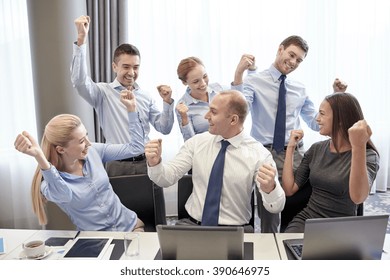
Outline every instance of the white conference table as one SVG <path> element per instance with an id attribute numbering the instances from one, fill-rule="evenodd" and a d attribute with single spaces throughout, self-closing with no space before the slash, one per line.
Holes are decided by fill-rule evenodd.
<path id="1" fill-rule="evenodd" d="M 26 259 L 22 258 L 22 243 L 34 240 L 45 240 L 50 237 L 67 237 L 71 239 L 63 246 L 59 247 L 51 247 L 51 252 L 44 260 L 58 260 L 62 259 L 66 248 L 72 245 L 73 239 L 76 235 L 77 231 L 36 230 L 22 230 L 0 229 L 0 236 L 5 238 L 7 252 L 3 255 L 0 255 L 0 259 L 11 260 Z M 276 245 L 274 234 L 244 233 L 244 242 L 253 242 L 254 260 L 280 260 L 279 250 Z M 159 249 L 159 243 L 157 233 L 153 232 L 142 232 L 139 239 L 140 245 L 140 255 L 133 257 L 128 257 L 123 254 L 120 258 L 120 260 L 125 260 L 129 259 L 138 260 L 154 260 Z M 124 232 L 84 231 L 79 234 L 80 237 L 111 237 L 114 239 L 123 239 Z M 110 257 L 114 247 L 112 244 L 107 250 L 102 258 L 104 260 L 108 260 Z"/>
<path id="2" fill-rule="evenodd" d="M 288 239 L 303 238 L 303 233 L 277 233 L 279 234 L 275 234 L 275 237 L 277 245 L 280 250 L 280 259 L 283 260 L 288 260 L 288 259 L 283 242 L 283 240 Z M 385 239 L 381 260 L 390 260 L 390 234 L 386 234 Z"/>
<path id="3" fill-rule="evenodd" d="M 19 246 L 26 240 L 27 240 L 32 236 L 40 230 L 36 230 L 14 229 L 1 229 L 0 227 L 0 237 L 2 237 L 4 241 L 4 245 L 6 252 L 6 254 L 1 254 L 0 256 L 0 260 L 5 259 L 8 253 L 11 252 Z"/>
<path id="4" fill-rule="evenodd" d="M 77 231 L 62 231 L 46 230 L 10 229 L 0 229 L 0 237 L 3 237 L 6 244 L 6 254 L 0 255 L 0 260 L 14 260 L 21 259 L 22 244 L 34 240 L 45 240 L 50 237 L 62 237 L 73 238 L 77 233 Z M 45 259 L 57 259 L 61 256 L 58 252 L 64 251 L 65 247 L 52 247 L 52 253 Z M 70 245 L 69 241 L 66 245 Z"/>
<path id="5" fill-rule="evenodd" d="M 61 260 L 64 254 L 66 248 L 72 245 L 73 239 L 76 235 L 77 231 L 38 230 L 14 229 L 0 229 L 0 237 L 4 238 L 6 253 L 0 256 L 0 260 L 16 260 L 21 259 L 22 243 L 38 239 L 45 240 L 51 237 L 65 237 L 70 239 L 64 246 L 56 247 L 51 247 L 52 251 L 44 260 Z M 272 234 L 246 233 L 244 236 L 244 242 L 253 242 L 254 260 L 289 260 L 284 249 L 283 239 L 302 238 L 304 234 L 296 233 L 282 233 Z M 128 257 L 123 254 L 119 259 L 124 260 L 130 259 L 137 260 L 154 260 L 159 249 L 159 243 L 157 233 L 153 232 L 142 232 L 140 235 L 140 255 L 133 257 Z M 123 239 L 124 232 L 84 231 L 79 234 L 80 237 L 111 237 L 114 239 Z M 386 234 L 382 256 L 382 260 L 390 260 L 390 234 Z M 114 247 L 112 244 L 105 253 L 102 259 L 107 261 L 110 257 Z"/>

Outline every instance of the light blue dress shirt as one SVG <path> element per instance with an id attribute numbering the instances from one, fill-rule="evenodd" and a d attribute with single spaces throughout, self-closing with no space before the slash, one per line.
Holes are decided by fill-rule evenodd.
<path id="1" fill-rule="evenodd" d="M 112 83 L 95 83 L 87 74 L 86 43 L 80 46 L 73 44 L 73 58 L 71 68 L 71 80 L 79 95 L 89 103 L 95 109 L 107 143 L 121 144 L 130 142 L 133 131 L 127 128 L 127 111 L 124 105 L 120 101 L 120 91 L 124 89 L 116 78 Z M 149 123 L 159 132 L 165 135 L 170 133 L 174 122 L 174 101 L 171 105 L 163 101 L 163 112 L 159 110 L 153 98 L 146 92 L 142 90 L 135 83 L 133 92 L 136 98 L 138 116 L 142 125 L 140 128 L 144 136 L 145 143 L 149 141 L 150 126 Z M 144 153 L 144 146 L 135 154 L 138 155 Z"/>
<path id="2" fill-rule="evenodd" d="M 177 104 L 184 103 L 188 108 L 188 115 L 189 123 L 183 127 L 182 123 L 182 119 L 180 115 L 176 109 L 176 113 L 181 133 L 182 133 L 184 141 L 185 141 L 192 137 L 196 134 L 202 133 L 209 130 L 209 124 L 205 116 L 209 109 L 209 104 L 218 92 L 229 88 L 224 87 L 217 83 L 212 83 L 214 84 L 209 84 L 207 91 L 209 103 L 192 97 L 191 95 L 191 90 L 188 86 L 185 93 L 180 99 Z"/>
<path id="3" fill-rule="evenodd" d="M 44 180 L 41 185 L 41 191 L 47 200 L 54 202 L 66 213 L 79 230 L 100 231 L 132 231 L 137 222 L 137 215 L 122 204 L 111 186 L 104 164 L 106 161 L 118 160 L 135 156 L 143 145 L 143 134 L 134 133 L 133 138 L 131 143 L 123 144 L 112 144 L 94 143 L 88 148 L 88 152 L 83 167 L 83 176 L 79 176 L 59 171 L 52 164 L 50 169 L 42 170 Z M 134 121 L 130 123 L 130 129 L 134 129 L 139 132 L 139 121 Z M 129 113 L 129 119 L 136 119 L 137 112 Z"/>
<path id="4" fill-rule="evenodd" d="M 269 69 L 256 73 L 252 72 L 244 78 L 243 84 L 231 87 L 240 91 L 244 94 L 250 108 L 252 120 L 252 124 L 251 135 L 257 140 L 264 145 L 273 144 L 274 129 L 277 110 L 279 87 L 280 83 L 279 79 L 281 74 L 272 64 Z M 315 119 L 318 112 L 313 103 L 309 98 L 306 92 L 304 85 L 296 81 L 289 79 L 288 75 L 285 81 L 286 89 L 286 124 L 285 145 L 289 144 L 290 130 L 301 129 L 300 120 L 300 116 L 312 130 L 319 131 L 319 127 Z"/>

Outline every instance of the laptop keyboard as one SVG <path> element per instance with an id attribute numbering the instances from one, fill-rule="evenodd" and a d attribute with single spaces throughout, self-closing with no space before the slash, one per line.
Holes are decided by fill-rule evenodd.
<path id="1" fill-rule="evenodd" d="M 297 255 L 300 257 L 302 256 L 302 251 L 303 245 L 301 244 L 294 244 L 292 245 L 291 246 L 291 247 L 294 251 L 296 254 Z"/>

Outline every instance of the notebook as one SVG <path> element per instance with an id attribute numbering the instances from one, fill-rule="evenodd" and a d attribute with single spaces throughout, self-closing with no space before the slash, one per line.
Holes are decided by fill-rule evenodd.
<path id="1" fill-rule="evenodd" d="M 243 227 L 234 227 L 226 226 L 222 227 L 204 226 L 170 225 L 157 225 L 157 232 L 160 245 L 161 257 L 164 260 L 232 260 L 230 259 L 239 260 L 244 259 L 244 231 Z"/>
<path id="2" fill-rule="evenodd" d="M 289 239 L 283 240 L 284 245 L 296 259 L 311 260 L 315 259 L 324 260 L 330 259 L 339 260 L 344 259 L 348 260 L 361 259 L 370 259 L 379 260 L 381 258 L 389 215 L 377 215 L 373 216 L 357 216 L 330 218 L 307 219 L 305 224 L 304 239 Z"/>

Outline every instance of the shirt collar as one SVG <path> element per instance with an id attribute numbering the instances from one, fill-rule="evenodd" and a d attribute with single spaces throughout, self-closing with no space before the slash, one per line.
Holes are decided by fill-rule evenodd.
<path id="1" fill-rule="evenodd" d="M 191 90 L 188 86 L 185 93 L 183 100 L 187 105 L 190 104 L 196 104 L 203 101 L 197 100 L 199 99 L 194 98 L 189 94 L 191 94 Z M 207 89 L 208 99 L 209 101 L 213 98 L 216 93 L 209 87 Z"/>
<path id="2" fill-rule="evenodd" d="M 221 135 L 216 135 L 214 139 L 214 142 L 219 142 L 223 140 L 225 140 L 229 141 L 230 145 L 234 146 L 235 148 L 239 147 L 242 142 L 243 142 L 245 133 L 243 129 L 239 134 L 235 135 L 235 136 L 228 139 L 224 139 Z"/>
<path id="3" fill-rule="evenodd" d="M 118 91 L 124 90 L 126 88 L 124 87 L 123 87 L 117 79 L 116 77 L 115 80 L 112 82 L 110 84 L 111 87 Z M 133 88 L 136 90 L 140 89 L 139 88 L 138 84 L 136 83 L 135 82 Z"/>
<path id="4" fill-rule="evenodd" d="M 279 70 L 277 70 L 273 64 L 272 64 L 269 69 L 269 71 L 272 77 L 274 82 L 276 83 L 279 82 L 279 79 L 282 74 Z"/>

